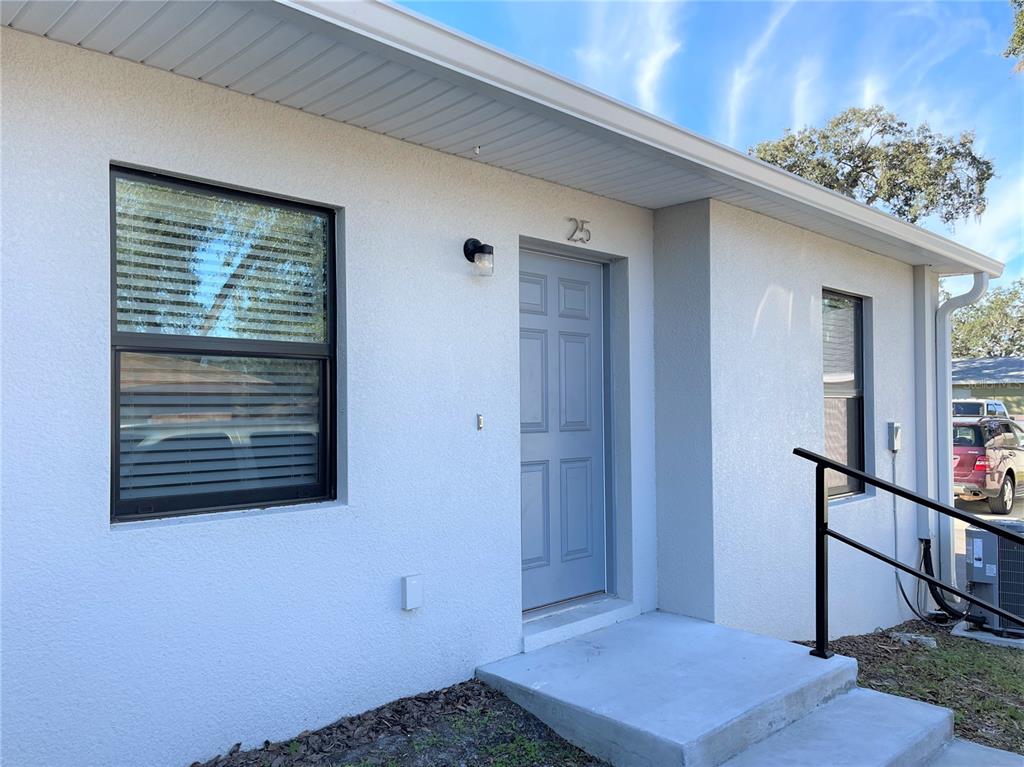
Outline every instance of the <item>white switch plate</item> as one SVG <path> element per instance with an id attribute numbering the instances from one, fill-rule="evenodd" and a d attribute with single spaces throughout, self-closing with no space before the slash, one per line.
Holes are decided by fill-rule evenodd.
<path id="1" fill-rule="evenodd" d="M 424 595 L 423 592 L 423 576 L 419 575 L 408 575 L 401 578 L 402 586 L 402 610 L 413 610 L 422 607 Z"/>

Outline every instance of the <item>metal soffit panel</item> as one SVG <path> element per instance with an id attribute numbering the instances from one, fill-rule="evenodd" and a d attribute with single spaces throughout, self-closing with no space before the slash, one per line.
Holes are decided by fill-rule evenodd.
<path id="1" fill-rule="evenodd" d="M 796 200 L 461 73 L 342 23 L 332 23 L 312 11 L 286 3 L 174 0 L 159 2 L 100 0 L 4 0 L 0 5 L 0 23 L 15 29 L 153 67 L 451 154 L 653 210 L 709 196 L 910 263 L 932 264 L 941 271 L 968 271 L 962 264 L 910 244 L 898 236 L 861 226 Z M 372 14 L 400 13 L 394 8 L 376 9 Z M 402 20 L 422 24 L 406 13 Z"/>

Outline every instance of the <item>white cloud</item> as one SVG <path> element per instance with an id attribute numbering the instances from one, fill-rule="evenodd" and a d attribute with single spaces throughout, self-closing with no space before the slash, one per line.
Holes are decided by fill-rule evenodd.
<path id="1" fill-rule="evenodd" d="M 776 7 L 763 31 L 749 48 L 742 64 L 734 70 L 727 105 L 727 134 L 726 143 L 735 146 L 738 135 L 739 119 L 744 107 L 745 92 L 750 83 L 757 79 L 760 75 L 759 61 L 773 38 L 781 22 L 793 7 L 795 0 L 790 0 Z"/>
<path id="2" fill-rule="evenodd" d="M 953 235 L 956 240 L 969 247 L 1004 263 L 1008 263 L 1024 256 L 1024 168 L 1014 176 L 991 181 L 987 190 L 988 202 L 986 210 L 979 219 L 958 224 Z"/>
<path id="3" fill-rule="evenodd" d="M 884 103 L 886 83 L 879 76 L 875 75 L 869 75 L 864 77 L 862 84 L 861 106 L 865 108 Z"/>
<path id="4" fill-rule="evenodd" d="M 821 75 L 821 60 L 814 57 L 805 57 L 801 60 L 796 73 L 793 97 L 791 126 L 795 131 L 815 123 L 821 110 L 821 88 L 816 85 Z"/>
<path id="5" fill-rule="evenodd" d="M 911 84 L 915 87 L 923 82 L 930 71 L 954 55 L 961 49 L 970 44 L 976 44 L 979 38 L 984 38 L 989 29 L 988 23 L 983 18 L 970 18 L 956 17 L 944 12 L 940 17 L 935 18 L 934 30 L 926 42 L 921 45 L 908 56 L 894 74 L 894 79 L 899 79 L 905 76 L 911 78 Z"/>
<path id="6" fill-rule="evenodd" d="M 656 3 L 647 6 L 647 23 L 653 35 L 649 52 L 641 58 L 635 79 L 635 84 L 640 106 L 651 113 L 658 109 L 658 89 L 666 64 L 682 47 L 681 41 L 677 40 L 672 33 L 672 7 L 664 3 Z"/>
<path id="7" fill-rule="evenodd" d="M 582 69 L 584 82 L 591 87 L 633 102 L 646 111 L 657 113 L 661 107 L 659 95 L 667 64 L 683 47 L 677 32 L 676 6 L 667 2 L 652 2 L 641 4 L 616 4 L 601 2 L 587 5 L 587 42 L 573 52 Z"/>

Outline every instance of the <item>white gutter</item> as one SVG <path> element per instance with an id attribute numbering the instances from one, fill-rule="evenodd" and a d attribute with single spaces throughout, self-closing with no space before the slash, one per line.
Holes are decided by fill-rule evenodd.
<path id="1" fill-rule="evenodd" d="M 925 497 L 935 498 L 938 483 L 936 479 L 937 466 L 936 407 L 936 353 L 937 347 L 935 335 L 938 297 L 938 276 L 925 266 L 916 266 L 913 271 L 914 303 L 915 434 L 915 459 L 916 491 Z M 922 541 L 931 539 L 931 518 L 935 513 L 925 507 L 917 506 L 917 536 Z"/>
<path id="2" fill-rule="evenodd" d="M 948 505 L 953 503 L 952 486 L 953 482 L 952 405 L 952 354 L 951 345 L 952 325 L 951 316 L 953 311 L 977 302 L 986 292 L 989 285 L 989 275 L 986 271 L 974 272 L 974 283 L 969 291 L 961 295 L 952 297 L 939 306 L 936 312 L 936 427 L 938 454 L 938 501 Z M 938 523 L 939 577 L 949 584 L 954 584 L 955 573 L 953 568 L 954 554 L 953 519 L 944 515 L 939 515 Z"/>

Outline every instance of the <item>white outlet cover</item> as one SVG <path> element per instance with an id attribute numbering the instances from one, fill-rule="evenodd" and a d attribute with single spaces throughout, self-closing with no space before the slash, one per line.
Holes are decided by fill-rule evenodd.
<path id="1" fill-rule="evenodd" d="M 402 609 L 407 611 L 417 609 L 423 606 L 424 597 L 423 586 L 423 577 L 420 575 L 409 575 L 402 578 Z"/>

